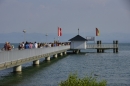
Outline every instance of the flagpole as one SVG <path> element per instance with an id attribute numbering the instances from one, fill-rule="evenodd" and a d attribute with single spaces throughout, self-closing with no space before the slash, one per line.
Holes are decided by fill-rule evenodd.
<path id="1" fill-rule="evenodd" d="M 62 36 L 62 32 L 61 28 L 58 27 L 58 36 L 59 36 Z M 60 38 L 58 37 L 58 42 Z"/>
<path id="2" fill-rule="evenodd" d="M 59 42 L 59 35 L 58 37 L 58 44 Z"/>
<path id="3" fill-rule="evenodd" d="M 95 35 L 94 42 L 95 44 L 96 42 L 96 37 Z"/>
<path id="4" fill-rule="evenodd" d="M 100 34 L 99 30 L 100 29 L 96 28 L 96 36 L 99 36 Z M 95 38 L 96 40 L 96 37 Z"/>
<path id="5" fill-rule="evenodd" d="M 96 30 L 95 42 L 96 44 L 96 40 L 97 32 L 97 27 Z"/>
<path id="6" fill-rule="evenodd" d="M 59 31 L 60 27 L 58 27 L 58 34 L 57 41 L 59 44 Z"/>
<path id="7" fill-rule="evenodd" d="M 79 34 L 79 27 L 78 29 L 78 36 Z"/>
<path id="8" fill-rule="evenodd" d="M 57 37 L 57 44 L 58 42 L 58 35 Z"/>
<path id="9" fill-rule="evenodd" d="M 57 44 L 59 40 L 59 36 L 57 36 Z M 58 28 L 58 35 L 59 33 L 59 26 Z"/>

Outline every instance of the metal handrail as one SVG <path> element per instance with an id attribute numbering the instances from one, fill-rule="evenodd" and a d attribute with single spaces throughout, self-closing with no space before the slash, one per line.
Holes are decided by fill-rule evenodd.
<path id="1" fill-rule="evenodd" d="M 116 44 L 88 44 L 87 43 L 86 48 L 118 48 L 118 45 Z"/>

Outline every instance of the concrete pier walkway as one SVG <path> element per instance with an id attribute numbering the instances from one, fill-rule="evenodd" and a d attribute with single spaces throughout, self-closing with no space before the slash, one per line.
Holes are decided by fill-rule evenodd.
<path id="1" fill-rule="evenodd" d="M 66 51 L 70 49 L 70 45 L 68 45 L 66 46 L 49 47 L 45 48 L 29 49 L 19 50 L 8 51 L 4 51 L 0 52 L 0 70 L 1 70 L 13 67 L 13 71 L 16 72 L 21 72 L 22 70 L 22 64 L 29 62 L 31 62 L 32 60 L 34 66 L 35 65 L 39 65 L 39 59 L 44 58 L 46 59 L 44 60 L 50 60 L 51 55 L 52 56 L 56 58 L 57 58 L 58 55 L 62 55 L 66 54 Z"/>

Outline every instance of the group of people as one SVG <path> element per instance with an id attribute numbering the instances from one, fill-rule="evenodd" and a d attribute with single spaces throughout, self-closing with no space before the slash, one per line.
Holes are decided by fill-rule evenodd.
<path id="1" fill-rule="evenodd" d="M 19 50 L 26 49 L 38 48 L 49 47 L 53 47 L 57 46 L 68 45 L 70 43 L 41 43 L 33 42 L 35 43 L 30 42 L 26 42 L 26 43 L 23 42 L 19 44 L 18 48 Z"/>
<path id="2" fill-rule="evenodd" d="M 24 42 L 26 43 L 23 42 L 21 43 L 19 43 L 18 48 L 19 50 L 28 49 L 37 48 L 50 47 L 61 46 L 65 45 L 69 45 L 71 43 L 66 42 L 68 43 L 61 43 L 57 42 L 51 43 L 41 43 L 33 42 L 35 43 L 29 42 Z M 9 43 L 11 42 L 7 42 L 4 44 L 4 48 L 3 46 L 2 50 L 9 51 L 13 49 L 15 47 Z"/>
<path id="3" fill-rule="evenodd" d="M 19 50 L 26 49 L 38 48 L 38 43 L 37 42 L 33 43 L 31 42 L 27 42 L 25 43 L 23 42 L 19 44 L 18 47 Z"/>

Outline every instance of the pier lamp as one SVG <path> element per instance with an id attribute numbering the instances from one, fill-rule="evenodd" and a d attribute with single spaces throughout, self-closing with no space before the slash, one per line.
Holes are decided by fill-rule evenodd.
<path id="1" fill-rule="evenodd" d="M 79 34 L 79 27 L 78 29 L 78 36 Z"/>
<path id="2" fill-rule="evenodd" d="M 26 30 L 25 29 L 23 30 L 24 36 L 24 42 L 25 40 L 25 36 Z"/>
<path id="3" fill-rule="evenodd" d="M 55 42 L 55 37 L 54 39 L 54 44 Z"/>

